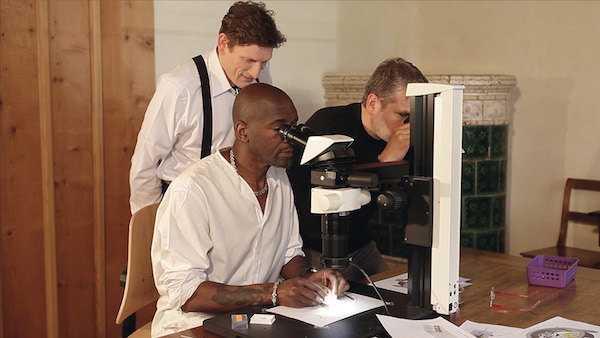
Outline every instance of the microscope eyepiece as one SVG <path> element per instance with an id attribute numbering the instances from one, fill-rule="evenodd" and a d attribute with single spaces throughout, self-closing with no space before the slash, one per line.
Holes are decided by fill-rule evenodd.
<path id="1" fill-rule="evenodd" d="M 306 146 L 308 138 L 312 133 L 312 130 L 307 126 L 302 124 L 294 126 L 287 124 L 285 124 L 280 127 L 279 131 L 280 135 L 283 139 L 283 140 L 288 141 L 294 145 L 299 146 L 303 148 Z"/>

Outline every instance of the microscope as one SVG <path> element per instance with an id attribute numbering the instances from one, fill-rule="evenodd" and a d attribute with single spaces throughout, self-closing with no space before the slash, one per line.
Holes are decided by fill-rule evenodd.
<path id="1" fill-rule="evenodd" d="M 350 260 L 348 253 L 348 236 L 350 212 L 359 209 L 371 201 L 371 193 L 366 189 L 378 187 L 378 178 L 375 174 L 361 172 L 353 170 L 355 162 L 354 151 L 349 147 L 353 141 L 351 137 L 340 135 L 311 136 L 312 132 L 306 125 L 293 126 L 285 125 L 280 128 L 281 137 L 294 145 L 304 148 L 300 164 L 310 166 L 311 200 L 311 213 L 321 215 L 322 264 L 327 267 L 338 269 L 348 267 Z"/>
<path id="2" fill-rule="evenodd" d="M 411 142 L 412 160 L 389 164 L 375 164 L 371 166 L 356 166 L 352 147 L 353 138 L 343 135 L 313 135 L 308 127 L 301 125 L 295 126 L 285 125 L 280 128 L 280 134 L 283 139 L 303 149 L 300 164 L 310 166 L 311 184 L 311 213 L 321 215 L 322 261 L 324 266 L 332 268 L 343 268 L 352 263 L 348 253 L 348 221 L 351 211 L 357 210 L 371 201 L 371 196 L 375 196 L 377 204 L 385 212 L 397 213 L 404 229 L 403 242 L 408 250 L 408 293 L 404 317 L 415 318 L 432 311 L 442 314 L 448 314 L 458 311 L 458 275 L 460 243 L 461 170 L 462 146 L 462 86 L 424 83 L 407 84 L 406 96 L 411 97 Z"/>

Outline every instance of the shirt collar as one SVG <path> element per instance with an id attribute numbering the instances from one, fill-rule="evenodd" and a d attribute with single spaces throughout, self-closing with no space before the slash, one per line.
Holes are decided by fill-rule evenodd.
<path id="1" fill-rule="evenodd" d="M 275 179 L 276 176 L 280 176 L 281 174 L 277 175 L 277 171 L 284 170 L 283 175 L 287 175 L 284 168 L 280 168 L 272 166 L 270 166 L 266 174 L 266 178 L 268 182 L 270 191 L 272 188 L 273 191 L 279 187 L 279 183 L 277 179 Z M 230 169 L 227 170 L 231 170 L 240 181 L 244 179 L 236 173 L 234 169 L 226 158 L 222 154 L 219 150 L 216 154 L 221 160 L 223 162 L 227 165 L 224 166 Z"/>
<path id="2" fill-rule="evenodd" d="M 212 97 L 216 97 L 228 91 L 232 90 L 232 86 L 231 86 L 223 69 L 219 61 L 216 48 L 215 46 L 206 56 L 207 68 L 209 72 L 210 84 Z"/>

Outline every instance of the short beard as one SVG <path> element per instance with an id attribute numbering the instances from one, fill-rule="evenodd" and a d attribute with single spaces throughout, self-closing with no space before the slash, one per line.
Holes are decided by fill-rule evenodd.
<path id="1" fill-rule="evenodd" d="M 257 152 L 257 157 L 258 155 L 259 160 L 270 166 L 288 169 L 292 167 L 293 163 L 293 157 L 288 160 L 280 160 L 278 156 L 280 152 L 277 153 L 273 160 L 269 160 L 260 155 L 261 154 Z"/>
<path id="2" fill-rule="evenodd" d="M 292 167 L 294 162 L 294 157 L 287 158 L 283 160 L 280 159 L 279 156 L 282 152 L 288 150 L 289 148 L 287 149 L 283 149 L 277 153 L 277 155 L 275 157 L 275 161 L 274 166 L 276 167 L 288 169 Z"/>
<path id="3" fill-rule="evenodd" d="M 290 159 L 286 161 L 281 161 L 281 163 L 279 159 L 276 159 L 275 163 L 273 166 L 277 167 L 282 168 L 288 169 L 292 167 L 293 163 L 293 159 Z"/>
<path id="4" fill-rule="evenodd" d="M 391 134 L 385 124 L 385 123 L 380 115 L 378 113 L 378 115 L 374 117 L 371 123 L 371 126 L 376 136 L 388 143 L 391 136 Z"/>

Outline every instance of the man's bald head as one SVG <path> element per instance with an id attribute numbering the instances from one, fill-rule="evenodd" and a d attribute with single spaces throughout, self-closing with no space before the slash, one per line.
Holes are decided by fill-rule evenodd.
<path id="1" fill-rule="evenodd" d="M 254 166 L 265 167 L 263 166 L 290 167 L 293 159 L 293 146 L 281 137 L 279 130 L 283 125 L 296 125 L 298 118 L 296 108 L 288 95 L 281 90 L 268 84 L 257 83 L 244 87 L 237 96 L 234 102 L 233 111 L 234 130 L 236 138 L 233 147 L 237 158 L 251 166 L 250 162 L 254 162 Z"/>
<path id="2" fill-rule="evenodd" d="M 249 123 L 254 120 L 263 119 L 275 114 L 281 109 L 291 109 L 296 110 L 290 97 L 285 92 L 280 89 L 270 85 L 262 83 L 254 83 L 242 89 L 235 99 L 233 107 L 233 120 L 234 124 L 240 122 Z"/>

